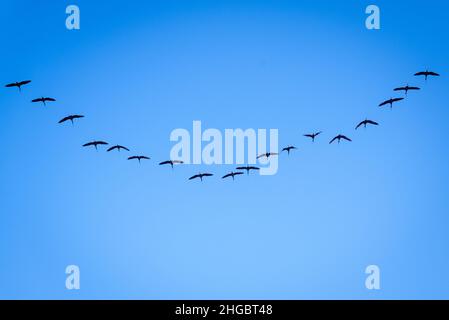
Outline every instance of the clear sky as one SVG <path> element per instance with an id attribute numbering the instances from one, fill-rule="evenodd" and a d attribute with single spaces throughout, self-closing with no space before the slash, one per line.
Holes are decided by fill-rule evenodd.
<path id="1" fill-rule="evenodd" d="M 75 1 L 2 1 L 0 8 L 1 57 L 0 120 L 1 153 L 0 164 L 0 298 L 255 299 L 353 298 L 357 299 L 402 298 L 449 298 L 449 199 L 447 195 L 449 177 L 448 118 L 449 4 L 445 1 L 136 1 Z M 282 155 L 276 176 L 241 176 L 234 182 L 219 179 L 234 166 L 198 166 L 158 167 L 157 162 L 169 159 L 171 130 L 178 128 L 191 129 L 193 120 L 201 120 L 204 128 L 279 128 L 279 145 L 294 144 L 300 149 L 289 157 Z M 95 138 L 130 147 L 133 153 L 151 155 L 152 161 L 141 163 L 126 161 L 127 153 L 108 153 L 80 147 Z M 392 110 L 378 108 L 379 102 L 399 95 L 391 89 L 406 84 L 422 86 L 421 92 L 413 92 Z M 65 27 L 65 7 L 73 3 L 81 8 L 81 31 L 68 31 Z M 381 8 L 381 31 L 365 29 L 365 6 L 374 3 Z M 381 269 L 381 291 L 370 291 L 365 288 L 365 268 L 373 263 Z M 65 289 L 65 266 L 73 264 L 81 268 L 81 291 Z M 443 76 L 425 81 L 412 75 L 429 67 Z M 28 79 L 34 81 L 21 92 L 3 87 L 6 83 Z M 56 124 L 69 113 L 87 116 L 73 126 Z M 200 170 L 214 172 L 216 176 L 203 182 L 186 180 Z M 381 125 L 355 132 L 355 124 L 368 117 Z M 52 96 L 58 101 L 46 107 L 30 103 L 31 98 Z M 354 142 L 329 145 L 329 140 L 338 133 L 347 134 Z M 301 135 L 317 130 L 325 133 L 313 144 Z"/>

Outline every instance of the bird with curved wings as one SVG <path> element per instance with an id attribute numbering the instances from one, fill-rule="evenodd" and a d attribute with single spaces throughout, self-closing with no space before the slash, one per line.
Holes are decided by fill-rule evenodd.
<path id="1" fill-rule="evenodd" d="M 232 180 L 235 180 L 235 176 L 239 175 L 243 175 L 245 173 L 241 172 L 233 172 L 229 173 L 223 176 L 222 179 L 226 179 L 227 178 L 232 177 Z"/>
<path id="2" fill-rule="evenodd" d="M 407 86 L 399 87 L 394 89 L 394 91 L 405 91 L 405 95 L 409 94 L 408 93 L 408 91 L 414 90 L 416 91 L 421 89 L 419 87 L 411 86 L 410 87 L 407 83 Z"/>
<path id="3" fill-rule="evenodd" d="M 108 143 L 103 141 L 93 141 L 88 143 L 87 143 L 83 145 L 83 147 L 87 147 L 94 146 L 96 150 L 98 150 L 98 146 L 101 145 L 108 145 Z"/>
<path id="4" fill-rule="evenodd" d="M 18 91 L 21 92 L 21 87 L 30 83 L 31 83 L 31 80 L 26 80 L 24 81 L 16 82 L 5 85 L 5 87 L 9 88 L 16 87 L 20 90 Z"/>
<path id="5" fill-rule="evenodd" d="M 314 142 L 316 137 L 320 135 L 321 133 L 322 135 L 322 131 L 319 132 L 310 134 L 305 134 L 304 137 L 307 137 L 312 139 L 312 142 Z"/>
<path id="6" fill-rule="evenodd" d="M 425 76 L 425 80 L 427 81 L 428 77 L 431 76 L 440 76 L 440 74 L 438 74 L 438 73 L 426 70 L 427 71 L 423 71 L 415 73 L 415 76 Z"/>
<path id="7" fill-rule="evenodd" d="M 199 178 L 202 182 L 204 177 L 210 177 L 214 175 L 210 173 L 200 173 L 198 174 L 193 176 L 189 178 L 189 180 L 193 180 Z"/>
<path id="8" fill-rule="evenodd" d="M 268 159 L 269 158 L 272 156 L 276 156 L 280 154 L 278 153 L 272 152 L 268 152 L 263 154 L 262 154 L 257 157 L 257 159 L 263 158 L 264 157 Z"/>
<path id="9" fill-rule="evenodd" d="M 357 125 L 355 129 L 357 130 L 359 127 L 364 126 L 365 129 L 369 123 L 371 125 L 377 126 L 380 124 L 376 122 L 371 120 L 365 119 L 365 120 L 361 122 Z"/>
<path id="10" fill-rule="evenodd" d="M 31 102 L 35 103 L 40 102 L 42 102 L 44 106 L 46 106 L 46 102 L 53 102 L 57 101 L 53 98 L 47 97 L 40 97 L 42 98 L 33 99 Z"/>
<path id="11" fill-rule="evenodd" d="M 74 120 L 76 119 L 80 119 L 85 117 L 82 115 L 71 115 L 69 116 L 68 116 L 60 120 L 58 123 L 61 124 L 67 121 L 71 121 L 72 125 L 74 124 Z"/>
<path id="12" fill-rule="evenodd" d="M 169 161 L 164 161 L 159 163 L 159 165 L 167 165 L 169 164 L 173 170 L 174 166 L 174 165 L 178 164 L 182 164 L 185 162 L 178 160 L 167 160 Z"/>
<path id="13" fill-rule="evenodd" d="M 329 143 L 330 144 L 331 144 L 335 141 L 336 141 L 337 139 L 339 144 L 341 140 L 345 140 L 351 142 L 352 140 L 344 135 L 339 134 L 339 135 L 333 138 Z"/>
<path id="14" fill-rule="evenodd" d="M 256 171 L 260 170 L 260 168 L 253 166 L 243 166 L 235 168 L 238 170 L 245 170 L 249 176 L 250 171 L 252 170 Z"/>
<path id="15" fill-rule="evenodd" d="M 386 105 L 390 105 L 390 108 L 392 108 L 394 103 L 398 102 L 399 101 L 404 100 L 404 98 L 392 98 L 390 99 L 385 101 L 380 104 L 379 103 L 379 107 L 385 106 Z"/>
<path id="16" fill-rule="evenodd" d="M 132 156 L 127 159 L 129 160 L 138 160 L 139 163 L 141 163 L 141 160 L 148 160 L 152 159 L 150 157 L 142 156 Z"/>
<path id="17" fill-rule="evenodd" d="M 114 150 L 118 150 L 120 152 L 122 150 L 131 151 L 128 148 L 120 145 L 116 145 L 112 147 L 111 147 L 106 151 L 109 152 L 110 152 Z"/>
<path id="18" fill-rule="evenodd" d="M 285 151 L 287 151 L 288 155 L 290 155 L 290 152 L 293 150 L 299 149 L 297 147 L 293 146 L 289 145 L 291 146 L 288 146 L 282 149 L 281 153 Z"/>

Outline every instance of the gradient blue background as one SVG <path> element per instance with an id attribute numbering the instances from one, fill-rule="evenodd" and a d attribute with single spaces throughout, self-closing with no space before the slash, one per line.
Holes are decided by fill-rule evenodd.
<path id="1" fill-rule="evenodd" d="M 0 135 L 2 143 L 0 162 L 0 298 L 39 298 L 266 299 L 353 298 L 357 299 L 428 298 L 449 298 L 448 110 L 449 4 L 445 1 L 374 1 L 381 9 L 381 31 L 370 31 L 365 28 L 365 9 L 372 1 L 27 1 L 1 1 L 0 12 L 1 53 L 1 85 L 29 78 L 34 82 L 21 93 L 4 87 L 0 91 Z M 157 163 L 168 158 L 171 145 L 169 134 L 175 128 L 191 128 L 193 120 L 201 120 L 204 128 L 280 128 L 280 145 L 295 144 L 301 149 L 288 158 L 283 154 L 277 176 L 245 176 L 234 183 L 214 178 L 201 183 L 185 181 L 192 174 L 205 169 L 219 176 L 231 170 L 232 166 L 160 168 Z M 82 149 L 80 145 L 93 139 L 119 143 L 152 157 L 152 161 L 141 164 L 125 161 L 127 155 Z M 424 87 L 392 110 L 377 108 L 378 103 L 395 95 L 391 88 L 408 83 Z M 81 7 L 81 31 L 68 31 L 65 27 L 65 7 L 73 3 Z M 81 267 L 81 291 L 65 290 L 65 267 L 73 263 Z M 365 267 L 374 263 L 381 268 L 381 291 L 370 291 L 365 288 Z M 74 126 L 56 124 L 59 119 L 74 112 L 87 115 Z M 354 125 L 367 117 L 380 122 L 382 126 L 355 132 Z M 59 101 L 45 108 L 28 102 L 43 95 L 55 97 Z M 443 74 L 427 82 L 412 75 L 428 68 Z M 353 138 L 353 143 L 328 145 L 330 138 L 341 132 Z M 301 136 L 316 129 L 326 132 L 313 144 Z"/>

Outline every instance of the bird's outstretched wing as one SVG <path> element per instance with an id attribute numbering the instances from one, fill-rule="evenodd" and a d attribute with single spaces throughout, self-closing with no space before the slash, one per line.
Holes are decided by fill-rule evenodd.
<path id="1" fill-rule="evenodd" d="M 142 159 L 140 157 L 136 156 L 131 156 L 133 157 L 128 157 L 128 160 L 137 160 Z"/>
<path id="2" fill-rule="evenodd" d="M 190 176 L 189 180 L 193 180 L 200 177 L 200 175 L 195 175 L 191 177 Z"/>
<path id="3" fill-rule="evenodd" d="M 314 138 L 314 135 L 312 134 L 305 134 L 304 137 Z"/>
<path id="4" fill-rule="evenodd" d="M 69 117 L 66 117 L 62 119 L 58 122 L 60 124 L 70 120 L 73 119 L 71 116 L 67 116 Z"/>
<path id="5" fill-rule="evenodd" d="M 152 158 L 145 156 L 141 156 L 140 159 L 149 160 Z"/>
<path id="6" fill-rule="evenodd" d="M 209 177 L 214 175 L 210 173 L 209 173 L 205 173 L 201 175 L 204 177 Z"/>
<path id="7" fill-rule="evenodd" d="M 19 82 L 20 87 L 21 86 L 26 85 L 32 82 L 31 80 L 27 80 Z"/>
<path id="8" fill-rule="evenodd" d="M 418 76 L 426 75 L 428 73 L 426 72 L 421 71 L 423 72 L 418 72 L 413 75 Z"/>
<path id="9" fill-rule="evenodd" d="M 234 172 L 234 175 L 242 175 L 245 173 L 241 172 Z"/>
<path id="10" fill-rule="evenodd" d="M 381 107 L 385 105 L 390 104 L 392 100 L 390 99 L 391 100 L 387 100 L 379 104 L 379 107 Z"/>
<path id="11" fill-rule="evenodd" d="M 392 103 L 397 102 L 405 99 L 403 98 L 395 98 L 390 100 L 392 101 L 390 102 L 394 102 Z"/>
<path id="12" fill-rule="evenodd" d="M 413 87 L 415 86 L 411 87 L 408 87 L 408 90 L 420 90 L 420 88 L 418 87 Z"/>
<path id="13" fill-rule="evenodd" d="M 110 152 L 116 149 L 118 149 L 118 146 L 112 146 L 114 147 L 109 147 L 111 148 L 107 149 L 107 152 Z"/>
<path id="14" fill-rule="evenodd" d="M 395 88 L 394 91 L 404 91 L 408 89 L 405 87 L 397 87 L 399 88 Z"/>
<path id="15" fill-rule="evenodd" d="M 56 100 L 57 99 L 46 97 L 48 98 L 44 98 L 43 100 L 51 102 L 55 102 Z"/>
<path id="16" fill-rule="evenodd" d="M 225 175 L 221 178 L 224 179 L 230 177 L 231 177 L 235 174 L 232 173 L 230 173 Z"/>
<path id="17" fill-rule="evenodd" d="M 339 138 L 338 137 L 339 136 L 335 137 L 328 143 L 331 144 L 336 140 Z"/>
<path id="18" fill-rule="evenodd" d="M 357 129 L 366 123 L 366 121 L 363 121 L 361 122 L 357 125 L 355 129 L 357 130 Z"/>
<path id="19" fill-rule="evenodd" d="M 262 157 L 267 157 L 267 154 L 263 154 L 258 156 L 257 155 L 257 159 L 264 158 Z"/>
<path id="20" fill-rule="evenodd" d="M 371 120 L 366 120 L 366 123 L 369 124 L 377 126 L 380 124 L 376 122 Z"/>
<path id="21" fill-rule="evenodd" d="M 342 140 L 343 139 L 351 142 L 352 140 L 349 138 L 343 135 L 341 135 Z"/>
<path id="22" fill-rule="evenodd" d="M 162 161 L 164 162 L 160 162 L 159 165 L 165 165 L 173 163 L 170 161 Z"/>
<path id="23" fill-rule="evenodd" d="M 435 72 L 428 72 L 428 75 L 436 76 L 440 76 L 441 75 Z"/>
<path id="24" fill-rule="evenodd" d="M 36 98 L 38 99 L 34 99 L 30 102 L 41 102 L 44 100 L 41 98 Z"/>
<path id="25" fill-rule="evenodd" d="M 185 161 L 177 160 L 172 160 L 172 163 L 177 164 L 183 164 L 184 162 Z"/>
<path id="26" fill-rule="evenodd" d="M 127 147 L 121 146 L 119 146 L 119 149 L 124 149 L 122 150 L 130 151 Z"/>

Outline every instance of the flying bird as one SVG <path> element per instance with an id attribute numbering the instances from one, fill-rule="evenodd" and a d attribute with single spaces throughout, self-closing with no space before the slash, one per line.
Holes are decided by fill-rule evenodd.
<path id="1" fill-rule="evenodd" d="M 31 80 L 24 80 L 26 81 L 17 82 L 8 84 L 4 87 L 10 88 L 12 87 L 16 87 L 20 90 L 18 91 L 21 92 L 21 87 L 30 83 L 31 83 Z"/>
<path id="2" fill-rule="evenodd" d="M 129 157 L 128 160 L 138 160 L 139 163 L 141 163 L 141 160 L 150 160 L 150 158 L 145 156 L 131 156 L 133 157 Z"/>
<path id="3" fill-rule="evenodd" d="M 440 74 L 438 74 L 438 73 L 426 70 L 427 71 L 423 71 L 421 72 L 415 73 L 415 76 L 425 76 L 425 80 L 427 81 L 428 76 L 440 76 Z"/>
<path id="4" fill-rule="evenodd" d="M 223 179 L 227 178 L 232 177 L 233 180 L 235 180 L 235 176 L 245 174 L 242 172 L 232 172 L 228 174 L 227 174 L 221 178 Z"/>
<path id="5" fill-rule="evenodd" d="M 405 95 L 409 94 L 408 93 L 408 91 L 413 90 L 420 90 L 420 88 L 419 87 L 409 86 L 407 83 L 407 86 L 399 87 L 394 89 L 394 91 L 405 91 Z"/>
<path id="6" fill-rule="evenodd" d="M 393 107 L 393 103 L 403 100 L 405 99 L 403 98 L 392 98 L 390 99 L 385 101 L 380 104 L 379 103 L 379 107 L 381 107 L 389 104 L 391 109 Z"/>
<path id="7" fill-rule="evenodd" d="M 38 98 L 31 101 L 34 103 L 38 102 L 42 102 L 45 107 L 46 103 L 47 102 L 53 102 L 57 101 L 53 98 L 45 97 L 40 97 L 42 98 Z"/>
<path id="8" fill-rule="evenodd" d="M 378 126 L 379 124 L 377 122 L 370 120 L 367 119 L 363 121 L 358 124 L 355 129 L 357 130 L 359 127 L 364 126 L 364 128 L 366 128 L 368 124 Z"/>
<path id="9" fill-rule="evenodd" d="M 214 175 L 210 173 L 200 173 L 198 174 L 193 176 L 189 178 L 189 180 L 193 180 L 199 178 L 202 182 L 204 177 L 209 177 Z"/>
<path id="10" fill-rule="evenodd" d="M 123 150 L 130 151 L 129 149 L 125 147 L 120 145 L 115 145 L 117 146 L 114 146 L 108 149 L 107 152 L 110 152 L 114 150 L 118 150 L 120 152 L 123 148 Z"/>
<path id="11" fill-rule="evenodd" d="M 185 162 L 178 160 L 167 160 L 169 161 L 165 161 L 158 164 L 161 165 L 165 165 L 170 164 L 170 165 L 173 170 L 174 165 L 177 164 L 182 164 Z"/>
<path id="12" fill-rule="evenodd" d="M 257 157 L 257 159 L 259 159 L 265 157 L 268 159 L 271 156 L 275 156 L 279 155 L 278 153 L 268 152 L 263 154 L 262 154 Z"/>
<path id="13" fill-rule="evenodd" d="M 98 146 L 101 145 L 108 145 L 108 143 L 103 141 L 92 141 L 94 142 L 90 142 L 83 145 L 83 147 L 87 147 L 94 146 L 96 150 L 98 150 Z"/>
<path id="14" fill-rule="evenodd" d="M 247 171 L 248 176 L 250 174 L 248 173 L 252 170 L 260 170 L 260 168 L 253 166 L 246 166 L 244 167 L 238 167 L 235 169 L 239 170 L 243 170 Z"/>
<path id="15" fill-rule="evenodd" d="M 343 135 L 339 134 L 339 135 L 333 138 L 329 143 L 330 144 L 331 144 L 335 141 L 336 141 L 337 139 L 339 144 L 342 139 L 350 142 L 352 141 L 351 139 Z"/>
<path id="16" fill-rule="evenodd" d="M 85 117 L 82 115 L 71 115 L 69 116 L 68 116 L 62 119 L 58 122 L 59 124 L 63 123 L 67 121 L 71 121 L 72 125 L 74 124 L 74 120 L 76 119 L 80 119 Z"/>
<path id="17" fill-rule="evenodd" d="M 312 140 L 312 142 L 314 142 L 316 137 L 322 133 L 321 131 L 319 132 L 310 134 L 306 134 L 303 136 L 311 138 Z"/>
<path id="18" fill-rule="evenodd" d="M 287 151 L 288 155 L 290 155 L 291 150 L 294 150 L 299 149 L 294 146 L 289 146 L 284 148 L 283 148 L 281 152 L 281 153 L 285 151 Z"/>

